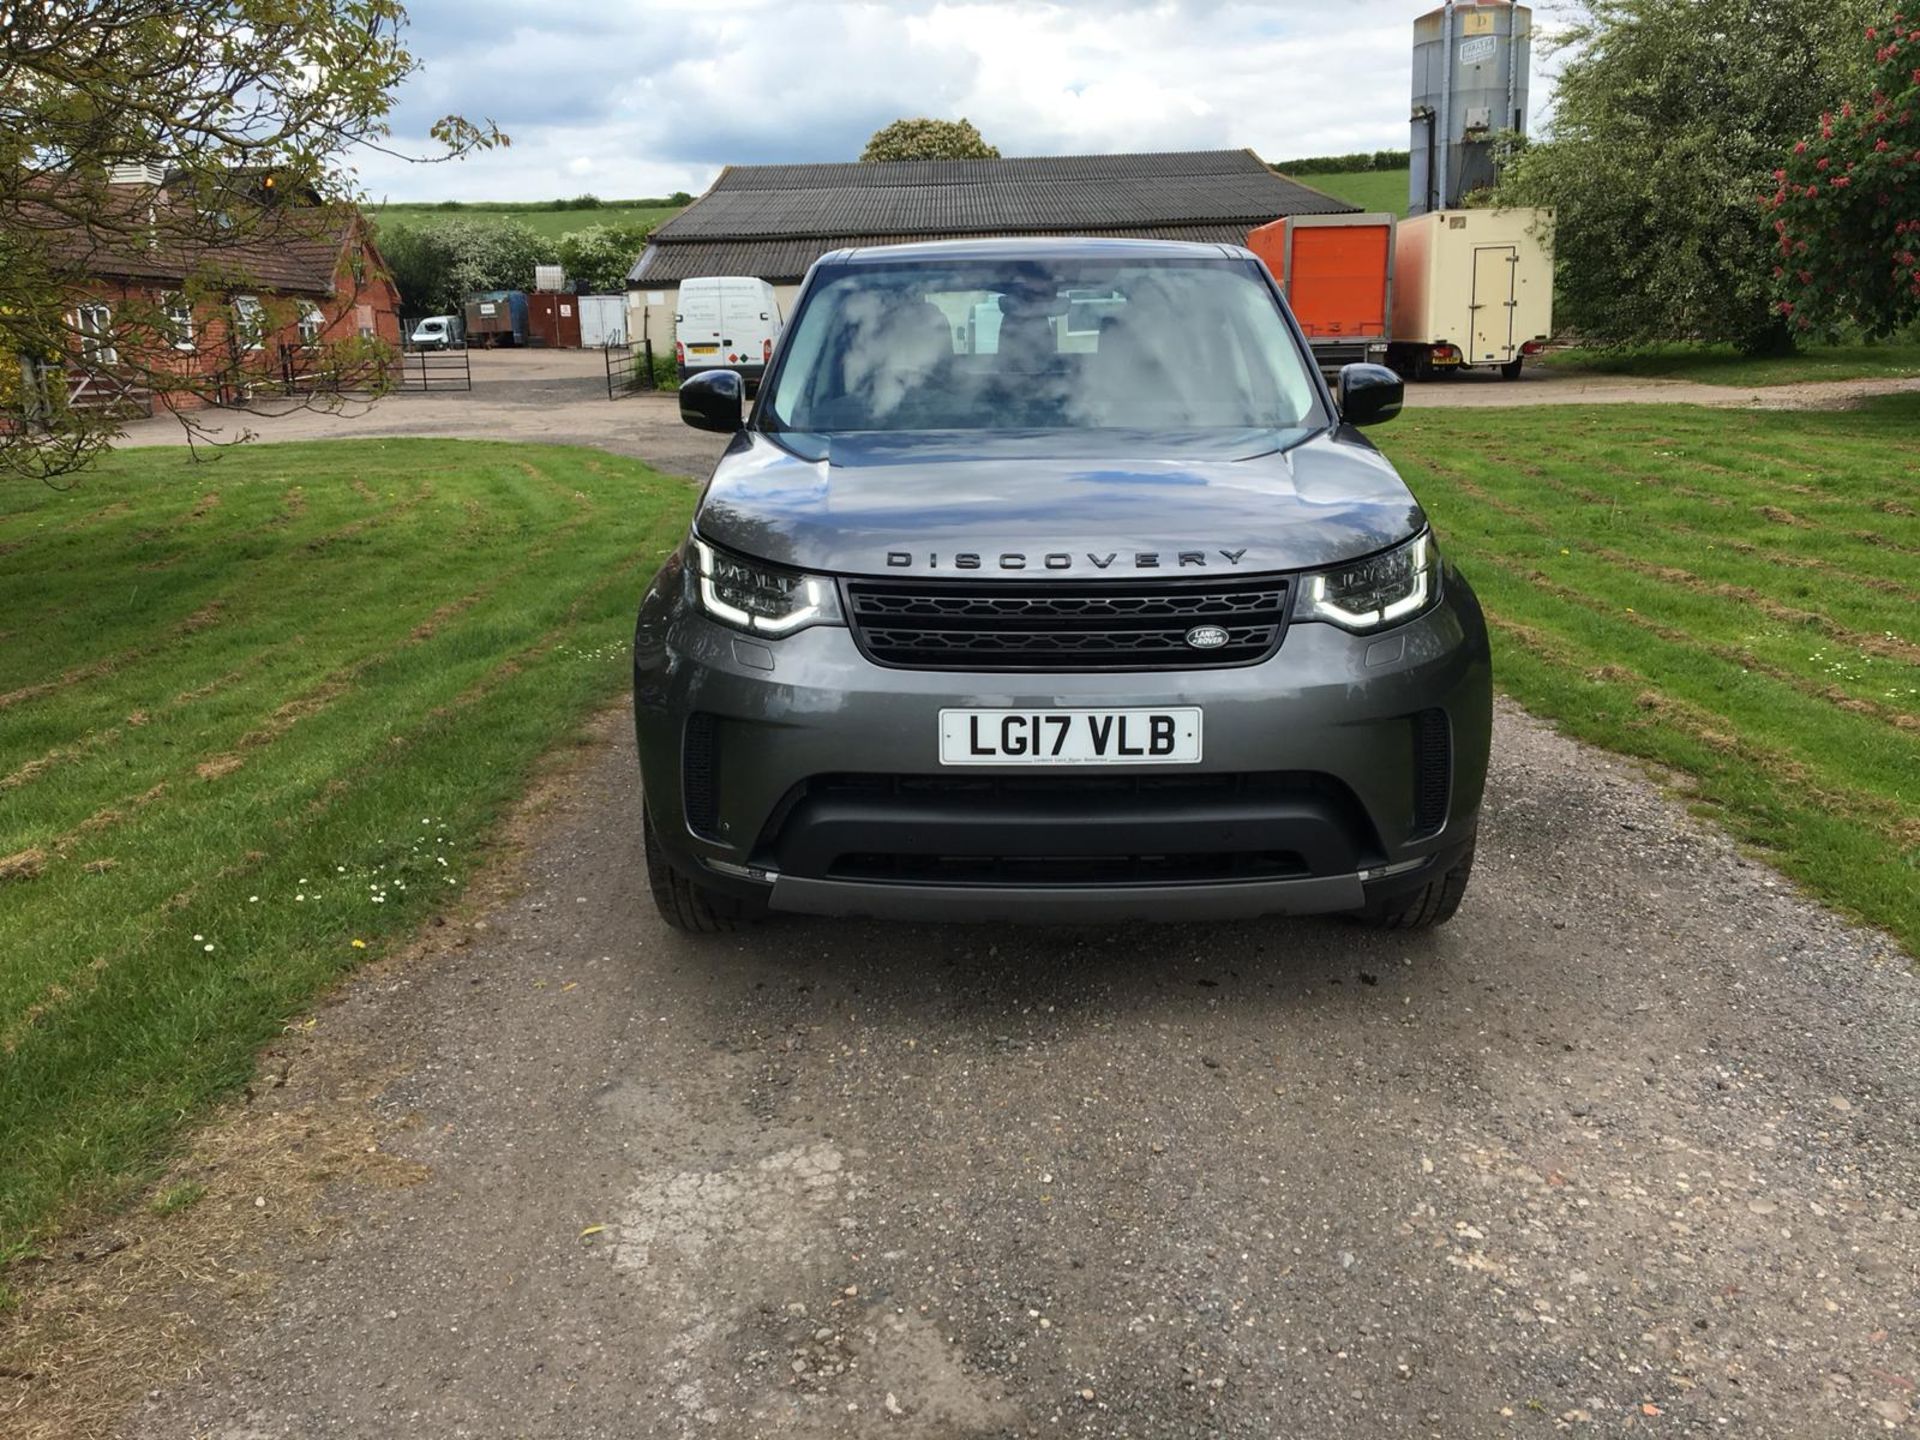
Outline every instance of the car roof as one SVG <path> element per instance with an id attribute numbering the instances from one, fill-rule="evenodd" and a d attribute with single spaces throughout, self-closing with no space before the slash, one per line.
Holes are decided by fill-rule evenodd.
<path id="1" fill-rule="evenodd" d="M 821 256 L 819 264 L 925 261 L 929 262 L 981 259 L 1096 259 L 1119 260 L 1257 258 L 1244 247 L 1214 243 L 1107 237 L 1056 237 L 1016 236 L 919 242 L 843 249 Z"/>

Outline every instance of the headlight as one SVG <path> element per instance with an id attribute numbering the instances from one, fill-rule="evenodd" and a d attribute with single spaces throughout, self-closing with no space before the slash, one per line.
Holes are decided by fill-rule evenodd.
<path id="1" fill-rule="evenodd" d="M 1428 608 L 1437 598 L 1437 554 L 1430 532 L 1424 532 L 1397 548 L 1351 565 L 1305 576 L 1298 592 L 1295 619 L 1325 621 L 1356 632 L 1372 631 L 1413 618 Z"/>
<path id="2" fill-rule="evenodd" d="M 711 617 L 741 629 L 767 635 L 784 635 L 813 624 L 843 624 L 835 585 L 829 580 L 730 555 L 694 538 L 697 590 L 701 606 Z"/>

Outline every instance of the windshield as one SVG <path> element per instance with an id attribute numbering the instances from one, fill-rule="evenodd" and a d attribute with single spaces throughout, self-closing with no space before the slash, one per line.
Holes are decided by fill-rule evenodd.
<path id="1" fill-rule="evenodd" d="M 1298 427 L 1316 412 L 1316 392 L 1305 360 L 1265 283 L 1248 262 L 1226 258 L 1167 261 L 1000 260 L 846 267 L 818 276 L 801 308 L 764 415 L 770 428 L 818 432 L 1019 429 L 1258 429 Z"/>

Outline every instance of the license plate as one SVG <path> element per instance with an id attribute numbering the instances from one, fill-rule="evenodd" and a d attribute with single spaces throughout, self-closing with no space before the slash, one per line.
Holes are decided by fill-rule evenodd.
<path id="1" fill-rule="evenodd" d="M 697 354 L 708 354 L 717 353 L 719 347 L 714 344 L 692 344 L 687 347 L 690 353 Z"/>
<path id="2" fill-rule="evenodd" d="M 1191 764 L 1202 759 L 1202 710 L 1196 706 L 1161 709 L 1077 710 L 948 709 L 940 711 L 940 760 L 943 765 L 1030 765 Z"/>

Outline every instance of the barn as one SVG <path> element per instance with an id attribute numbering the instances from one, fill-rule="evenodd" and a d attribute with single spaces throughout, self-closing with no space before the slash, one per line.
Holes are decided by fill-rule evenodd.
<path id="1" fill-rule="evenodd" d="M 773 283 L 786 313 L 813 260 L 842 247 L 1004 235 L 1107 236 L 1244 244 L 1250 229 L 1289 215 L 1352 213 L 1355 207 L 1275 173 L 1250 149 L 960 160 L 729 166 L 693 204 L 655 231 L 628 276 L 629 335 L 670 354 L 677 287 L 682 280 L 713 275 L 755 276 Z"/>

